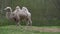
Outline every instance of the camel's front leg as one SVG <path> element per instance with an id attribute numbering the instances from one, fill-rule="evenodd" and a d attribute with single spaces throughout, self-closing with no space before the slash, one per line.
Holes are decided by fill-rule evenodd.
<path id="1" fill-rule="evenodd" d="M 18 22 L 16 24 L 18 27 L 20 23 Z"/>
<path id="2" fill-rule="evenodd" d="M 20 20 L 16 19 L 15 22 L 16 20 L 16 25 L 19 26 L 20 22 Z"/>

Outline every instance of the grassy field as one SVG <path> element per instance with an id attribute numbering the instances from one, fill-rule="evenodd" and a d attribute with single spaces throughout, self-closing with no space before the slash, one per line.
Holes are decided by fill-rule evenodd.
<path id="1" fill-rule="evenodd" d="M 18 26 L 18 27 L 14 25 L 10 25 L 8 26 L 0 26 L 0 34 L 60 34 L 60 32 L 42 32 L 42 30 L 40 31 L 38 31 L 39 29 L 44 28 L 60 28 L 60 27 L 55 26 L 57 27 L 39 27 L 31 26 L 33 27 L 27 26 Z M 27 30 L 27 28 L 28 28 L 28 29 Z M 38 30 L 37 31 L 37 29 L 38 29 Z"/>
<path id="2" fill-rule="evenodd" d="M 60 34 L 60 18 L 59 20 L 60 16 L 60 11 L 57 7 L 57 3 L 56 0 L 17 0 L 19 1 L 15 0 L 1 0 L 0 2 L 1 2 L 0 6 L 1 4 L 0 8 L 1 6 L 0 10 L 0 14 L 1 12 L 0 17 L 0 34 Z M 5 18 L 6 11 L 2 10 L 6 7 L 9 6 L 11 6 L 13 10 L 14 10 L 17 5 L 19 5 L 22 9 L 23 6 L 27 7 L 30 12 L 31 12 L 32 16 L 32 23 L 33 21 L 32 25 L 34 25 L 32 27 L 28 27 L 22 26 L 23 27 L 20 26 L 16 27 L 16 23 L 13 21 L 9 20 Z M 25 25 L 25 22 L 21 22 L 21 25 Z M 56 3 L 56 7 L 55 5 Z"/>

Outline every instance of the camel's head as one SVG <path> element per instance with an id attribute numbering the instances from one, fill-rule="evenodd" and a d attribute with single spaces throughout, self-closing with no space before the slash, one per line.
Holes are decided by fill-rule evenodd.
<path id="1" fill-rule="evenodd" d="M 7 7 L 3 10 L 7 10 L 12 8 L 11 7 Z"/>
<path id="2" fill-rule="evenodd" d="M 7 7 L 3 10 L 7 10 L 8 12 L 12 11 L 11 7 Z"/>

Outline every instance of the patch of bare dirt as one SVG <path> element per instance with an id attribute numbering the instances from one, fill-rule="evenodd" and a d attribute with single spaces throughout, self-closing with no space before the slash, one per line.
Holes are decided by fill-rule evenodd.
<path id="1" fill-rule="evenodd" d="M 60 32 L 60 28 L 55 28 L 43 27 L 33 27 L 27 26 L 29 27 L 24 27 L 27 28 L 29 30 L 33 30 L 43 32 Z"/>

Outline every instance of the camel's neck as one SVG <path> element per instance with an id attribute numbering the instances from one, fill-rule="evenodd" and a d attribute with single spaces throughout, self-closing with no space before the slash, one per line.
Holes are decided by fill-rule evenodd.
<path id="1" fill-rule="evenodd" d="M 8 18 L 12 17 L 10 15 L 12 14 L 12 10 L 10 8 L 8 11 L 7 9 L 6 16 Z"/>
<path id="2" fill-rule="evenodd" d="M 6 13 L 6 17 L 9 18 L 11 13 L 7 12 Z"/>

